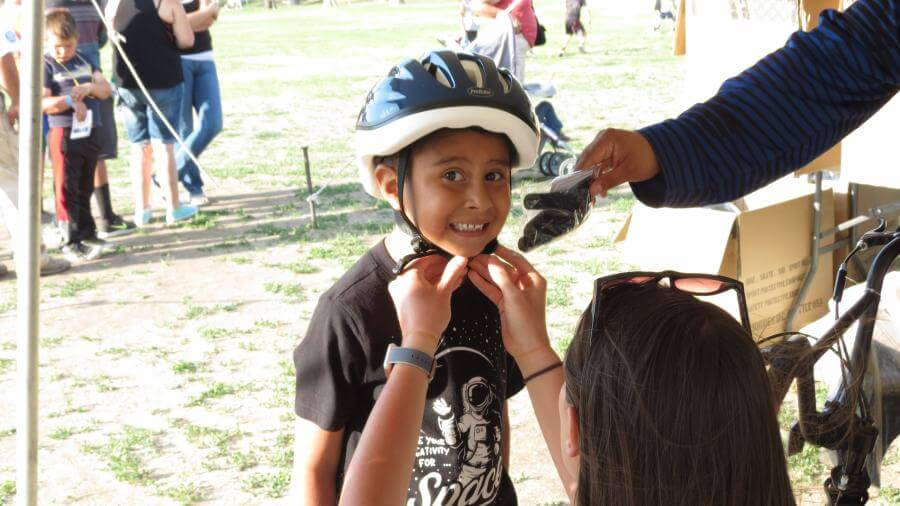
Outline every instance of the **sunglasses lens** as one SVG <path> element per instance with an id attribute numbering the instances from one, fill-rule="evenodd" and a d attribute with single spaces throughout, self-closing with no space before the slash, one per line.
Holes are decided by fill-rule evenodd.
<path id="1" fill-rule="evenodd" d="M 722 290 L 725 285 L 723 281 L 705 278 L 680 278 L 675 280 L 674 281 L 675 287 L 682 291 L 700 295 L 707 294 L 712 294 Z"/>

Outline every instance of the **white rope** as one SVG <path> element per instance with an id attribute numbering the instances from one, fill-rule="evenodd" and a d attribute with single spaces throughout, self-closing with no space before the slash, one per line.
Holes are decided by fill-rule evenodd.
<path id="1" fill-rule="evenodd" d="M 347 173 L 347 168 L 355 161 L 355 156 L 351 156 L 347 163 L 339 170 L 337 174 L 332 176 L 321 188 L 312 194 L 306 197 L 306 201 L 312 203 L 318 203 L 318 199 L 319 195 L 335 181 L 343 176 Z"/>
<path id="2" fill-rule="evenodd" d="M 136 71 L 132 63 L 120 45 L 120 40 L 126 40 L 123 36 L 116 31 L 106 18 L 104 13 L 96 0 L 91 0 L 100 17 L 101 21 L 104 25 L 107 31 L 109 41 L 118 52 L 128 68 L 148 102 L 169 131 L 170 131 L 178 142 L 180 146 L 197 166 L 203 177 L 212 183 L 214 187 L 219 187 L 218 182 L 203 168 L 198 159 L 185 143 L 184 140 L 164 116 Z"/>

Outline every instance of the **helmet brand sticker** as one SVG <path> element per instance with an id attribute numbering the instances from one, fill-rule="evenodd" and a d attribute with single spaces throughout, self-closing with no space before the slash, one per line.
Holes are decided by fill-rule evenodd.
<path id="1" fill-rule="evenodd" d="M 488 88 L 478 87 L 470 87 L 467 91 L 469 95 L 477 97 L 489 97 L 493 96 L 493 90 Z"/>

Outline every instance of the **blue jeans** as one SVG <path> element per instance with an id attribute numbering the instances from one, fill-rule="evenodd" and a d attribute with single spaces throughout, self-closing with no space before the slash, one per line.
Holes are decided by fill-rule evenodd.
<path id="1" fill-rule="evenodd" d="M 152 139 L 161 141 L 166 144 L 175 143 L 175 138 L 152 108 L 143 92 L 139 89 L 118 88 L 119 109 L 126 127 L 129 140 L 132 144 L 140 144 L 147 143 Z M 170 88 L 149 90 L 151 96 L 168 122 L 174 127 L 178 127 L 178 113 L 182 98 L 183 88 L 182 83 Z"/>
<path id="2" fill-rule="evenodd" d="M 214 61 L 199 61 L 182 58 L 182 64 L 185 88 L 181 106 L 181 114 L 179 132 L 185 142 L 186 147 L 198 158 L 213 139 L 222 130 L 223 121 L 220 91 L 216 68 Z M 187 154 L 183 147 L 176 152 L 176 165 L 179 179 L 191 195 L 203 195 L 203 184 L 198 167 Z M 193 109 L 197 109 L 198 124 L 194 130 Z"/>

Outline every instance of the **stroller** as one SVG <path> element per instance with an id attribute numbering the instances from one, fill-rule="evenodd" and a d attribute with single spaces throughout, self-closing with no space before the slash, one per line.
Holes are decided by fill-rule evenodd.
<path id="1" fill-rule="evenodd" d="M 573 172 L 576 157 L 573 149 L 568 143 L 568 138 L 562 131 L 563 126 L 550 101 L 544 100 L 535 105 L 535 113 L 539 123 L 541 134 L 539 146 L 539 154 L 534 167 L 541 174 L 547 177 L 555 177 Z M 528 88 L 532 85 L 526 85 L 526 91 Z M 545 151 L 548 145 L 550 149 Z"/>

